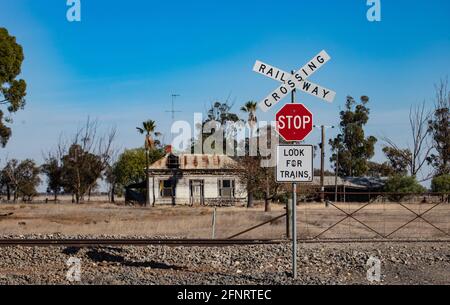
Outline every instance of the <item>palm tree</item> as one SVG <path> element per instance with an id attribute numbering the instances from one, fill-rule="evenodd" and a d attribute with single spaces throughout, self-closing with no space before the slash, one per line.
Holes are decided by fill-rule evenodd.
<path id="1" fill-rule="evenodd" d="M 252 101 L 248 101 L 242 108 L 241 106 L 241 111 L 248 113 L 248 117 L 247 121 L 250 127 L 251 131 L 251 136 L 253 136 L 253 129 L 257 122 L 256 112 L 257 108 L 257 103 Z"/>
<path id="2" fill-rule="evenodd" d="M 156 138 L 160 136 L 160 133 L 156 132 L 155 133 L 156 125 L 155 121 L 151 120 L 146 120 L 148 121 L 142 122 L 142 127 L 136 127 L 136 128 L 140 134 L 145 134 L 145 141 L 146 163 L 146 204 L 147 206 L 150 202 L 149 176 L 149 151 L 159 145 L 159 140 Z M 153 191 L 153 197 L 152 206 L 156 205 L 155 204 L 155 195 Z"/>
<path id="3" fill-rule="evenodd" d="M 249 139 L 251 139 L 254 135 L 253 131 L 255 126 L 257 122 L 256 112 L 257 108 L 257 103 L 252 101 L 248 101 L 242 108 L 241 106 L 241 111 L 248 113 L 248 117 L 247 122 L 249 124 L 250 130 L 250 134 Z M 252 191 L 248 191 L 247 206 L 248 208 L 253 207 L 253 195 Z"/>

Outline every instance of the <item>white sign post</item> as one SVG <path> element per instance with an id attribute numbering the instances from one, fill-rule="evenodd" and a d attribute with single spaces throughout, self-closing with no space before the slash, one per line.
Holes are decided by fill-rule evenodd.
<path id="1" fill-rule="evenodd" d="M 288 182 L 292 183 L 297 182 L 313 182 L 313 149 L 312 145 L 278 145 L 277 150 L 276 182 Z"/>

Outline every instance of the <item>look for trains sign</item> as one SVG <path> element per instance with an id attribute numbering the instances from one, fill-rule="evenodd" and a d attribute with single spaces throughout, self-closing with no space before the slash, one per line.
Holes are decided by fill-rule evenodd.
<path id="1" fill-rule="evenodd" d="M 313 147 L 310 145 L 278 145 L 277 159 L 276 182 L 311 182 L 313 179 Z"/>

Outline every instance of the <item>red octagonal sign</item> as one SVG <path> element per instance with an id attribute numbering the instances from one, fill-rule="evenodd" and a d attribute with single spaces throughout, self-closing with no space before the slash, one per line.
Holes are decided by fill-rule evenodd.
<path id="1" fill-rule="evenodd" d="M 292 104 L 287 104 L 278 111 L 276 115 L 276 129 L 279 134 L 283 138 L 287 141 L 301 141 L 305 139 L 309 134 L 312 130 L 313 126 L 313 116 L 311 112 L 302 104 L 294 103 L 290 103 Z"/>

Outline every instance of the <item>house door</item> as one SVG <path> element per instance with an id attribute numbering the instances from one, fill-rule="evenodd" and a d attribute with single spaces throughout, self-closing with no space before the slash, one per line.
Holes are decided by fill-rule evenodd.
<path id="1" fill-rule="evenodd" d="M 204 185 L 203 180 L 190 180 L 190 192 L 191 205 L 197 206 L 199 205 L 203 205 L 204 201 Z"/>

